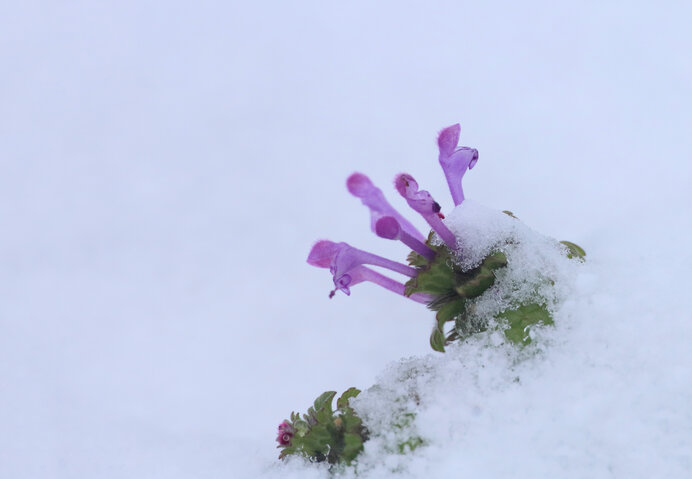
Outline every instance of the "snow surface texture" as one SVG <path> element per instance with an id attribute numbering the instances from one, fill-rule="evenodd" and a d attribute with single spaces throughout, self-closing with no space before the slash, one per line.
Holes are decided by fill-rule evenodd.
<path id="1" fill-rule="evenodd" d="M 448 384 L 450 408 L 428 409 L 444 418 L 417 417 L 416 426 L 440 429 L 439 441 L 409 459 L 407 474 L 433 478 L 580 477 L 691 478 L 692 304 L 690 289 L 692 218 L 692 59 L 689 3 L 634 2 L 371 2 L 275 2 L 107 0 L 96 2 L 27 1 L 2 3 L 0 40 L 0 479 L 153 478 L 324 478 L 323 470 L 277 463 L 276 426 L 293 410 L 305 410 L 320 392 L 387 382 L 386 365 L 410 356 L 447 364 L 461 376 Z M 450 214 L 452 201 L 437 162 L 436 131 L 459 121 L 462 143 L 479 149 L 480 161 L 464 178 L 465 196 L 495 210 L 509 209 L 535 231 L 582 245 L 589 255 L 554 329 L 542 329 L 541 354 L 514 367 L 522 382 L 511 383 L 504 353 L 471 344 L 444 356 L 431 353 L 428 340 L 434 316 L 422 306 L 365 283 L 329 301 L 330 275 L 304 263 L 311 244 L 319 237 L 344 242 L 402 262 L 409 250 L 371 234 L 367 210 L 345 190 L 344 181 L 354 171 L 366 172 L 403 214 L 409 210 L 390 185 L 396 172 L 409 172 Z M 478 377 L 454 391 L 472 370 Z M 426 224 L 408 214 L 421 231 Z"/>
<path id="2" fill-rule="evenodd" d="M 345 476 L 364 477 L 472 477 L 482 470 L 482 477 L 553 477 L 572 478 L 595 477 L 684 477 L 691 467 L 690 438 L 692 419 L 688 365 L 679 361 L 689 355 L 688 343 L 676 339 L 677 334 L 690 339 L 692 330 L 688 324 L 676 331 L 657 328 L 643 330 L 641 322 L 655 321 L 655 317 L 641 318 L 642 303 L 634 299 L 624 309 L 616 298 L 626 292 L 597 274 L 594 268 L 585 265 L 570 299 L 555 313 L 556 327 L 540 328 L 540 337 L 522 350 L 506 342 L 501 332 L 477 335 L 463 343 L 450 346 L 447 353 L 405 359 L 391 365 L 378 379 L 376 386 L 363 392 L 353 405 L 374 431 L 390 431 L 367 442 L 358 465 Z M 414 435 L 424 438 L 425 445 L 406 455 L 397 454 L 396 445 Z M 417 415 L 412 427 L 401 432 L 390 425 L 404 412 L 413 412 Z M 318 468 L 307 464 L 295 477 Z M 661 341 L 672 346 L 664 352 L 657 348 Z M 631 349 L 630 340 L 640 345 Z M 617 321 L 624 316 L 633 321 Z"/>
<path id="3" fill-rule="evenodd" d="M 638 477 L 646 472 L 664 477 L 678 477 L 690 468 L 689 438 L 692 422 L 689 370 L 681 364 L 664 366 L 668 369 L 666 380 L 648 372 L 658 362 L 686 356 L 685 349 L 667 352 L 666 358 L 654 358 L 646 353 L 646 347 L 628 352 L 602 341 L 602 334 L 622 338 L 632 337 L 632 323 L 613 320 L 613 285 L 598 275 L 598 268 L 567 259 L 558 242 L 534 232 L 512 217 L 468 201 L 451 212 L 446 222 L 460 238 L 461 256 L 469 269 L 479 263 L 489 252 L 502 247 L 508 258 L 507 270 L 476 304 L 491 317 L 508 306 L 506 298 L 516 295 L 525 300 L 536 300 L 534 285 L 550 277 L 556 284 L 540 292 L 540 297 L 548 299 L 556 325 L 534 328 L 531 345 L 519 348 L 506 340 L 501 329 L 493 328 L 449 347 L 447 353 L 408 358 L 390 365 L 372 386 L 351 402 L 373 434 L 356 466 L 343 472 L 346 477 L 448 477 L 452 470 L 456 477 L 472 477 L 483 470 L 483 477 Z M 397 446 L 410 438 L 422 438 L 425 444 L 411 453 L 401 455 Z M 413 413 L 414 419 L 401 425 L 402 417 Z M 322 466 L 304 465 L 306 469 L 322 470 Z M 687 324 L 684 334 L 689 337 L 692 328 Z M 634 298 L 630 307 L 635 309 L 640 305 Z"/>
<path id="4" fill-rule="evenodd" d="M 557 306 L 569 295 L 578 262 L 569 260 L 565 255 L 565 247 L 556 240 L 534 232 L 522 222 L 502 212 L 483 207 L 472 200 L 468 200 L 453 210 L 446 219 L 446 223 L 457 237 L 459 246 L 458 261 L 464 271 L 478 266 L 485 257 L 494 251 L 502 251 L 507 257 L 508 265 L 497 272 L 495 285 L 471 303 L 475 316 L 487 322 L 503 311 L 528 303 L 544 304 L 550 313 L 554 313 Z"/>

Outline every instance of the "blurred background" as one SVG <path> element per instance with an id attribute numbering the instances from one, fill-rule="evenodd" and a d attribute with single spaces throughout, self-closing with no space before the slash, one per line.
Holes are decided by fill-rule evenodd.
<path id="1" fill-rule="evenodd" d="M 493 208 L 509 209 L 537 231 L 583 245 L 592 261 L 629 263 L 658 254 L 675 268 L 689 267 L 692 104 L 690 5 L 647 2 L 380 2 L 143 2 L 22 2 L 0 6 L 0 477 L 238 477 L 238 461 L 273 462 L 275 426 L 293 410 L 304 410 L 321 391 L 370 386 L 383 366 L 404 356 L 427 354 L 432 316 L 422 306 L 365 284 L 329 300 L 331 276 L 304 263 L 316 239 L 338 240 L 401 261 L 407 248 L 372 235 L 367 210 L 345 190 L 345 178 L 354 171 L 366 172 L 403 213 L 408 209 L 391 187 L 395 173 L 410 172 L 448 211 L 453 204 L 437 161 L 436 134 L 442 127 L 461 122 L 461 144 L 479 149 L 480 161 L 465 179 L 466 196 Z"/>

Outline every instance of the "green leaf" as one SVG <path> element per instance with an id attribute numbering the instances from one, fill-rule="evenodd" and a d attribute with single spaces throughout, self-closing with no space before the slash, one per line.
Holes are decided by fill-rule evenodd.
<path id="1" fill-rule="evenodd" d="M 332 436 L 325 425 L 319 424 L 311 429 L 308 435 L 303 438 L 303 448 L 307 455 L 311 457 L 320 454 L 326 454 L 329 450 Z"/>
<path id="2" fill-rule="evenodd" d="M 581 247 L 574 243 L 567 241 L 560 241 L 560 243 L 566 246 L 568 250 L 567 257 L 571 259 L 576 258 L 581 260 L 585 260 L 586 253 Z"/>
<path id="3" fill-rule="evenodd" d="M 308 424 L 309 425 L 313 425 L 317 420 L 316 421 L 317 414 L 314 408 L 313 407 L 309 407 L 307 414 L 303 414 L 304 421 L 305 420 Z"/>
<path id="4" fill-rule="evenodd" d="M 431 334 L 430 339 L 430 344 L 433 350 L 441 352 L 445 352 L 444 343 L 445 345 L 445 337 L 444 332 L 440 329 L 438 325 L 436 324 Z"/>
<path id="5" fill-rule="evenodd" d="M 332 401 L 336 394 L 336 391 L 327 391 L 320 395 L 314 402 L 314 410 L 319 411 L 325 407 L 331 414 L 332 410 L 331 407 Z"/>
<path id="6" fill-rule="evenodd" d="M 481 265 L 484 267 L 494 271 L 503 267 L 507 265 L 507 259 L 505 254 L 501 252 L 495 252 L 486 257 Z"/>
<path id="7" fill-rule="evenodd" d="M 291 447 L 286 447 L 281 451 L 279 457 L 277 458 L 281 459 L 285 458 L 287 455 L 291 454 L 295 454 L 296 452 L 295 448 Z"/>
<path id="8" fill-rule="evenodd" d="M 480 266 L 473 270 L 463 274 L 465 276 L 465 280 L 455 288 L 456 293 L 463 298 L 471 299 L 481 295 L 495 283 L 495 271 L 507 265 L 507 260 L 505 255 L 500 252 L 495 252 L 484 259 Z"/>
<path id="9" fill-rule="evenodd" d="M 529 331 L 531 326 L 537 324 L 553 324 L 552 318 L 547 310 L 544 306 L 536 304 L 521 305 L 519 308 L 501 313 L 498 317 L 506 319 L 509 324 L 509 328 L 505 330 L 505 336 L 511 341 L 517 344 L 527 344 L 531 342 Z"/>
<path id="10" fill-rule="evenodd" d="M 342 394 L 337 400 L 337 409 L 345 408 L 349 406 L 349 399 L 357 396 L 361 391 L 355 387 L 351 387 Z"/>
<path id="11" fill-rule="evenodd" d="M 424 440 L 420 437 L 414 436 L 403 442 L 399 443 L 397 449 L 400 454 L 404 454 L 409 452 L 413 452 L 415 449 L 424 444 Z"/>
<path id="12" fill-rule="evenodd" d="M 466 307 L 466 302 L 462 299 L 456 299 L 456 300 L 448 302 L 441 307 L 437 313 L 436 316 L 437 323 L 441 330 L 444 323 L 455 320 L 456 317 L 464 312 Z"/>
<path id="13" fill-rule="evenodd" d="M 343 428 L 346 432 L 357 433 L 361 431 L 363 427 L 362 424 L 362 419 L 352 413 L 348 413 L 350 414 L 345 414 L 340 417 L 342 421 Z"/>
<path id="14" fill-rule="evenodd" d="M 415 419 L 416 418 L 416 414 L 412 412 L 407 412 L 400 415 L 397 421 L 392 424 L 392 428 L 393 427 L 400 430 L 410 426 Z"/>
<path id="15" fill-rule="evenodd" d="M 344 461 L 348 464 L 352 462 L 356 457 L 363 449 L 363 441 L 359 435 L 350 433 L 346 433 L 344 436 L 344 445 L 342 453 Z"/>
<path id="16" fill-rule="evenodd" d="M 426 293 L 436 295 L 440 295 L 454 291 L 455 282 L 454 281 L 454 272 L 452 268 L 445 263 L 436 258 L 434 262 L 430 264 L 428 268 L 420 270 L 417 277 L 413 278 L 406 283 L 406 289 L 405 294 L 409 295 L 415 292 Z"/>
<path id="17" fill-rule="evenodd" d="M 296 431 L 296 435 L 300 437 L 302 437 L 306 435 L 309 429 L 309 426 L 307 422 L 302 420 L 298 417 L 293 421 L 293 425 Z"/>
<path id="18" fill-rule="evenodd" d="M 331 422 L 333 417 L 333 414 L 331 410 L 331 407 L 327 408 L 328 407 L 324 407 L 318 411 L 317 414 L 317 422 L 321 424 L 326 424 Z"/>
<path id="19" fill-rule="evenodd" d="M 428 259 L 419 254 L 412 250 L 407 257 L 407 261 L 411 267 L 422 267 L 427 266 L 429 262 Z"/>
<path id="20" fill-rule="evenodd" d="M 363 448 L 363 442 L 369 438 L 369 432 L 355 412 L 349 405 L 349 400 L 357 395 L 362 391 L 352 387 L 347 390 L 338 398 L 336 415 L 332 408 L 332 404 L 336 391 L 328 391 L 322 394 L 314 401 L 314 405 L 308 409 L 308 413 L 303 415 L 305 420 L 300 419 L 300 415 L 295 413 L 291 415 L 295 431 L 290 446 L 278 446 L 282 448 L 280 458 L 284 458 L 289 455 L 298 455 L 306 458 L 312 462 L 321 462 L 326 461 L 330 464 L 350 463 Z"/>

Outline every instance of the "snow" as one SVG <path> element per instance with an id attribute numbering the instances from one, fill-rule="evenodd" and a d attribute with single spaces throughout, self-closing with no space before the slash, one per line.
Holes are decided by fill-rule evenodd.
<path id="1" fill-rule="evenodd" d="M 576 269 L 580 263 L 566 258 L 565 247 L 555 240 L 532 230 L 521 221 L 503 212 L 485 207 L 469 199 L 452 210 L 446 219 L 446 223 L 459 239 L 458 262 L 464 271 L 478 266 L 483 259 L 493 251 L 502 251 L 507 257 L 508 265 L 497 273 L 497 281 L 491 289 L 473 302 L 474 312 L 486 322 L 506 310 L 524 303 L 544 304 L 551 312 L 572 294 L 571 286 L 578 273 Z"/>
<path id="2" fill-rule="evenodd" d="M 659 474 L 682 478 L 690 466 L 689 448 L 690 414 L 686 406 L 690 401 L 689 374 L 678 367 L 673 371 L 642 352 L 622 347 L 623 336 L 633 340 L 630 329 L 641 327 L 635 313 L 629 309 L 619 313 L 634 320 L 624 325 L 603 325 L 613 322 L 612 311 L 601 307 L 601 301 L 586 303 L 597 294 L 607 296 L 611 290 L 607 284 L 597 290 L 593 273 L 584 273 L 570 303 L 559 311 L 554 331 L 544 331 L 540 338 L 522 352 L 503 342 L 501 337 L 477 337 L 453 348 L 446 354 L 406 360 L 386 372 L 380 380 L 393 390 L 385 399 L 378 397 L 366 411 L 387 410 L 386 404 L 414 389 L 420 399 L 416 421 L 417 430 L 429 445 L 406 460 L 409 477 L 444 477 L 453 471 L 461 477 L 481 473 L 486 477 L 586 477 L 642 477 Z M 383 477 L 389 468 L 386 461 L 379 460 L 384 451 L 376 449 L 363 459 L 372 469 L 371 477 Z M 666 334 L 662 339 L 669 345 L 673 340 L 680 349 L 668 359 L 687 356 L 683 344 Z M 411 369 L 421 371 L 406 381 L 401 380 Z M 677 332 L 689 340 L 691 332 L 688 328 Z M 648 333 L 634 335 L 645 342 Z M 663 374 L 652 374 L 652 367 Z M 653 376 L 660 376 L 652 385 Z"/>
<path id="3" fill-rule="evenodd" d="M 509 271 L 495 283 L 505 294 L 490 290 L 479 298 L 491 315 L 507 306 L 496 299 L 522 292 L 517 283 L 533 284 L 548 276 L 555 281 L 556 295 L 550 295 L 555 326 L 541 327 L 532 332 L 533 343 L 521 348 L 507 341 L 497 327 L 448 347 L 447 353 L 416 356 L 391 363 L 353 403 L 373 434 L 356 466 L 342 473 L 344 477 L 461 477 L 481 475 L 487 477 L 649 477 L 661 474 L 667 477 L 685 477 L 692 464 L 690 444 L 692 425 L 689 350 L 692 328 L 681 309 L 670 323 L 654 313 L 663 303 L 672 308 L 668 298 L 684 285 L 652 290 L 651 276 L 665 275 L 668 268 L 643 257 L 635 267 L 613 264 L 590 264 L 567 259 L 556 241 L 543 236 L 507 215 L 468 200 L 449 214 L 446 222 L 460 238 L 461 256 L 469 268 L 499 245 L 505 245 Z M 411 453 L 401 454 L 396 447 L 411 437 L 421 437 L 425 444 Z M 404 428 L 394 426 L 406 413 L 416 418 Z"/>
<path id="4" fill-rule="evenodd" d="M 449 347 L 447 354 L 430 354 L 393 361 L 378 377 L 375 385 L 354 401 L 355 407 L 375 433 L 355 469 L 347 471 L 343 477 L 463 477 L 480 475 L 484 477 L 685 477 L 692 466 L 689 446 L 692 426 L 689 347 L 692 331 L 686 312 L 669 302 L 675 291 L 652 290 L 645 277 L 632 270 L 644 267 L 652 273 L 665 273 L 666 268 L 643 261 L 636 268 L 612 265 L 583 265 L 577 275 L 569 299 L 556 311 L 554 328 L 542 328 L 538 338 L 524 349 L 505 342 L 499 331 L 476 335 L 463 343 Z M 426 444 L 408 456 L 396 453 L 395 445 L 410 436 L 421 436 Z M 402 433 L 390 426 L 404 412 L 416 413 L 415 422 Z M 657 311 L 666 309 L 674 318 L 662 318 Z"/>
<path id="5" fill-rule="evenodd" d="M 502 6 L 448 1 L 426 7 L 401 3 L 168 2 L 164 9 L 154 2 L 34 2 L 5 5 L 0 36 L 0 222 L 0 477 L 311 478 L 327 477 L 324 467 L 276 461 L 275 428 L 293 410 L 305 410 L 320 392 L 356 386 L 366 391 L 359 406 L 377 425 L 379 405 L 413 387 L 421 393 L 411 431 L 428 443 L 408 456 L 381 453 L 396 437 L 373 438 L 364 454 L 360 477 L 691 477 L 692 468 L 692 327 L 689 289 L 692 182 L 689 7 L 631 4 L 524 2 Z M 479 149 L 479 162 L 463 179 L 469 206 L 485 205 L 505 225 L 516 225 L 497 212 L 508 209 L 540 236 L 575 241 L 589 254 L 556 292 L 555 327 L 537 328 L 534 343 L 520 352 L 493 334 L 478 337 L 441 356 L 427 344 L 434 316 L 422 306 L 364 283 L 329 301 L 329 273 L 304 264 L 312 242 L 325 237 L 403 262 L 407 248 L 372 235 L 367 210 L 345 190 L 344 181 L 355 170 L 369 175 L 397 209 L 424 228 L 390 186 L 395 173 L 408 172 L 454 217 L 444 176 L 437 164 L 436 131 L 460 121 L 462 144 Z M 420 372 L 403 382 L 396 379 L 415 365 Z"/>

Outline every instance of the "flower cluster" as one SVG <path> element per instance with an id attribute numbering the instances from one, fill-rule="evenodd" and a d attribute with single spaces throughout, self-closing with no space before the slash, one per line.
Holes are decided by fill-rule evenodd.
<path id="1" fill-rule="evenodd" d="M 309 254 L 307 261 L 311 265 L 329 269 L 333 277 L 334 287 L 330 294 L 330 298 L 339 290 L 350 296 L 350 287 L 364 281 L 369 281 L 420 303 L 429 304 L 435 300 L 435 295 L 423 292 L 407 291 L 406 285 L 379 273 L 365 265 L 379 266 L 415 279 L 422 269 L 387 259 L 351 246 L 347 243 L 322 240 L 315 244 Z M 374 185 L 368 177 L 360 173 L 354 173 L 348 178 L 346 185 L 349 192 L 360 199 L 370 211 L 372 231 L 381 238 L 401 241 L 423 258 L 433 262 L 437 254 L 421 232 L 389 204 L 381 190 Z M 464 199 L 462 179 L 466 171 L 474 167 L 478 159 L 477 149 L 458 146 L 461 125 L 456 124 L 442 130 L 438 136 L 439 162 L 445 174 L 455 206 L 461 204 Z M 449 249 L 456 250 L 458 245 L 455 236 L 445 224 L 440 204 L 427 191 L 419 189 L 419 185 L 411 175 L 403 173 L 396 176 L 394 181 L 395 189 L 415 212 L 420 214 Z"/>
<path id="2" fill-rule="evenodd" d="M 422 190 L 411 175 L 403 173 L 394 178 L 395 189 L 415 212 L 423 217 L 432 230 L 425 236 L 388 203 L 382 191 L 364 174 L 354 173 L 346 181 L 347 190 L 370 210 L 371 230 L 381 238 L 400 241 L 412 249 L 405 264 L 390 260 L 341 242 L 320 240 L 312 248 L 306 261 L 312 265 L 330 270 L 334 285 L 330 298 L 340 291 L 350 296 L 352 286 L 368 281 L 425 305 L 436 313 L 429 344 L 434 350 L 444 352 L 446 345 L 485 331 L 502 331 L 508 343 L 520 346 L 530 343 L 534 326 L 553 324 L 552 307 L 557 301 L 555 283 L 561 279 L 542 267 L 543 263 L 560 264 L 571 259 L 583 261 L 586 252 L 575 244 L 529 234 L 511 212 L 492 212 L 493 222 L 503 226 L 489 234 L 483 233 L 480 245 L 470 244 L 481 223 L 460 222 L 459 214 L 474 212 L 474 205 L 469 203 L 453 213 L 447 222 L 453 221 L 457 236 L 448 228 L 440 205 L 428 191 Z M 331 466 L 353 464 L 372 433 L 348 402 L 361 392 L 351 387 L 336 402 L 336 409 L 331 408 L 336 392 L 328 391 L 319 396 L 304 415 L 292 413 L 289 419 L 279 424 L 277 441 L 281 450 L 280 457 L 299 456 L 314 462 L 327 462 Z M 454 205 L 459 207 L 464 201 L 462 178 L 478 161 L 477 149 L 459 146 L 460 125 L 456 124 L 443 129 L 438 136 L 439 162 L 445 174 Z M 400 437 L 396 449 L 403 455 L 426 443 L 410 426 L 415 418 L 415 411 L 401 411 L 387 431 L 372 430 L 373 437 Z M 404 284 L 374 270 L 371 266 L 384 268 L 409 278 Z M 393 430 L 402 432 L 403 437 L 398 436 Z"/>
<path id="3" fill-rule="evenodd" d="M 295 429 L 289 422 L 285 420 L 278 427 L 278 432 L 277 441 L 280 446 L 289 446 L 293 437 L 295 433 Z"/>
<path id="4" fill-rule="evenodd" d="M 284 420 L 278 427 L 277 447 L 281 449 L 280 460 L 290 455 L 302 457 L 312 462 L 326 462 L 331 465 L 340 464 L 350 464 L 363 449 L 363 443 L 368 440 L 369 434 L 361 419 L 350 406 L 350 399 L 355 398 L 361 391 L 355 388 L 348 388 L 336 401 L 336 409 L 333 408 L 333 400 L 336 395 L 336 391 L 328 391 L 318 396 L 306 414 L 291 413 L 290 420 Z"/>

